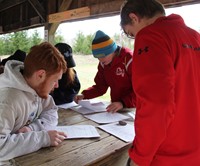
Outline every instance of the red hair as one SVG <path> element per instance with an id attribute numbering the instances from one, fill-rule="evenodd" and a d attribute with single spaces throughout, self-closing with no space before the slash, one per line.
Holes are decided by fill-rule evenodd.
<path id="1" fill-rule="evenodd" d="M 63 56 L 60 53 L 54 46 L 47 42 L 44 42 L 39 45 L 33 46 L 30 51 L 28 55 L 26 57 L 24 63 L 24 76 L 28 78 L 32 76 L 34 72 L 35 72 L 42 69 L 46 71 L 47 75 L 55 74 L 61 70 L 63 71 L 63 73 L 66 71 L 67 67 L 66 68 L 66 63 Z"/>

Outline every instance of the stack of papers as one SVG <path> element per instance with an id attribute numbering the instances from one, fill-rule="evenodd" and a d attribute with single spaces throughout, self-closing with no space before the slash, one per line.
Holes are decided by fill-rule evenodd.
<path id="1" fill-rule="evenodd" d="M 93 102 L 93 103 L 89 101 L 91 100 L 80 100 L 78 104 L 85 108 L 87 108 L 91 110 L 99 112 L 104 111 L 106 111 L 106 107 L 108 107 L 102 102 Z"/>
<path id="2" fill-rule="evenodd" d="M 75 111 L 80 113 L 84 115 L 87 114 L 95 113 L 100 112 L 105 112 L 106 110 L 107 104 L 105 104 L 102 102 L 91 102 L 91 100 L 83 100 L 79 101 L 79 106 L 77 107 L 70 108 L 73 109 Z"/>
<path id="3" fill-rule="evenodd" d="M 66 139 L 83 138 L 95 138 L 100 137 L 100 136 L 95 127 L 91 125 L 73 125 L 71 126 L 57 126 L 56 129 L 58 131 L 64 132 L 67 136 Z"/>
<path id="4" fill-rule="evenodd" d="M 79 105 L 77 104 L 73 101 L 73 102 L 59 105 L 57 105 L 58 107 L 66 109 L 77 106 Z"/>

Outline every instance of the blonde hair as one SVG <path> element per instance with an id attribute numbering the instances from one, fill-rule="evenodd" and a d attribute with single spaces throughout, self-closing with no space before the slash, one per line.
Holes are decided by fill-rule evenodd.
<path id="1" fill-rule="evenodd" d="M 68 68 L 66 72 L 65 71 L 66 77 L 66 84 L 68 85 L 73 83 L 75 78 L 75 73 L 73 68 Z"/>

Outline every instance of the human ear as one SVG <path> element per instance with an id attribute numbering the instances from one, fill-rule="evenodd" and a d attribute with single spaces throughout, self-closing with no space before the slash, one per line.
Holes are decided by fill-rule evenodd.
<path id="1" fill-rule="evenodd" d="M 133 23 L 138 22 L 138 20 L 139 20 L 137 15 L 133 13 L 130 13 L 129 16 Z"/>
<path id="2" fill-rule="evenodd" d="M 38 80 L 42 80 L 43 81 L 46 77 L 46 71 L 42 69 L 40 71 L 39 69 L 36 73 L 36 76 Z"/>

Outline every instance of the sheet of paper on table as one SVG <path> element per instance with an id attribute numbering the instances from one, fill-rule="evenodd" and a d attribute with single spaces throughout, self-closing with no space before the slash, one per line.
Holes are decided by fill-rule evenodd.
<path id="1" fill-rule="evenodd" d="M 97 130 L 94 126 L 90 125 L 72 125 L 70 126 L 58 126 L 57 125 L 56 130 L 64 132 L 67 136 L 66 140 L 67 139 L 82 138 L 95 138 L 100 137 L 100 136 Z"/>
<path id="2" fill-rule="evenodd" d="M 95 113 L 100 112 L 105 112 L 106 110 L 106 106 L 107 108 L 108 103 L 103 102 L 94 100 L 83 100 L 79 101 L 79 106 L 71 108 L 71 109 L 84 115 L 87 114 Z"/>
<path id="3" fill-rule="evenodd" d="M 78 106 L 76 107 L 72 107 L 71 109 L 79 113 L 84 115 L 93 113 L 97 113 L 96 112 L 90 109 L 82 107 L 83 106 Z M 100 112 L 102 112 L 101 110 Z"/>
<path id="4" fill-rule="evenodd" d="M 97 127 L 100 128 L 106 132 L 111 133 L 109 134 L 113 135 L 126 142 L 132 142 L 134 138 L 135 134 L 134 130 L 134 126 L 130 124 L 126 124 L 125 126 L 120 125 L 117 123 L 110 123 L 112 124 L 101 125 Z"/>
<path id="5" fill-rule="evenodd" d="M 85 115 L 83 116 L 91 120 L 96 122 L 97 123 L 101 124 L 110 123 L 117 122 L 121 120 L 129 119 L 131 117 L 126 116 L 116 112 L 117 113 L 113 113 L 103 112 L 102 113 L 98 113 L 89 115 Z"/>
<path id="6" fill-rule="evenodd" d="M 79 105 L 77 104 L 73 101 L 73 102 L 59 105 L 57 105 L 58 107 L 66 109 L 71 108 Z"/>
<path id="7" fill-rule="evenodd" d="M 106 109 L 107 105 L 106 105 L 102 102 L 93 102 L 89 100 L 80 100 L 78 104 L 83 107 L 86 108 L 90 109 L 94 111 L 106 111 Z"/>

